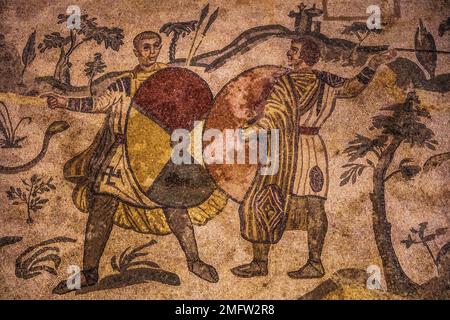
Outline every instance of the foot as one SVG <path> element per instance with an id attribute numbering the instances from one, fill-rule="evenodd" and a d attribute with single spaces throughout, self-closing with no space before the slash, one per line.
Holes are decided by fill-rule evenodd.
<path id="1" fill-rule="evenodd" d="M 268 262 L 266 261 L 255 261 L 255 260 L 251 262 L 252 263 L 242 265 L 231 269 L 231 272 L 236 276 L 244 278 L 249 278 L 259 276 L 266 276 L 268 273 Z"/>
<path id="2" fill-rule="evenodd" d="M 199 259 L 199 260 L 192 261 L 188 261 L 188 270 L 196 275 L 200 278 L 209 282 L 213 283 L 217 283 L 219 280 L 219 276 L 215 268 L 212 266 L 205 263 Z"/>
<path id="3" fill-rule="evenodd" d="M 325 274 L 324 268 L 320 260 L 317 261 L 309 260 L 308 261 L 303 267 L 296 271 L 288 272 L 288 276 L 294 279 L 307 279 L 320 278 L 324 276 Z"/>
<path id="4" fill-rule="evenodd" d="M 57 294 L 61 295 L 69 293 L 73 291 L 76 291 L 81 289 L 87 287 L 94 285 L 98 282 L 98 273 L 95 271 L 82 271 L 80 277 L 80 288 L 69 288 L 67 284 L 67 280 L 64 280 L 59 283 L 52 291 L 53 294 Z"/>

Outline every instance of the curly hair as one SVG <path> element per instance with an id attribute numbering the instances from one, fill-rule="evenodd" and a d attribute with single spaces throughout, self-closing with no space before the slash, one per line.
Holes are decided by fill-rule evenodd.
<path id="1" fill-rule="evenodd" d="M 321 55 L 320 48 L 318 44 L 314 41 L 310 39 L 302 38 L 304 39 L 296 39 L 292 40 L 292 42 L 297 44 L 301 44 L 301 47 L 300 56 L 308 66 L 314 66 L 315 64 L 319 62 Z"/>

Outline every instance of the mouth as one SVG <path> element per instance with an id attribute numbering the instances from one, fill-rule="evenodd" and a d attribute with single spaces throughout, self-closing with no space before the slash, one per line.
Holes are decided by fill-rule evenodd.
<path id="1" fill-rule="evenodd" d="M 148 66 L 154 64 L 156 62 L 156 58 L 149 58 L 147 59 L 146 60 L 146 61 L 141 64 Z"/>

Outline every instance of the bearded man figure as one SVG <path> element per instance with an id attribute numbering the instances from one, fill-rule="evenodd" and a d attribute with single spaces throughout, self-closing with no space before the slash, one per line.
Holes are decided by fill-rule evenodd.
<path id="1" fill-rule="evenodd" d="M 185 254 L 189 271 L 208 282 L 217 282 L 219 278 L 215 268 L 200 260 L 191 218 L 196 215 L 198 219 L 192 219 L 200 225 L 219 213 L 226 204 L 226 197 L 220 192 L 214 192 L 201 206 L 188 209 L 180 208 L 163 207 L 149 200 L 141 190 L 131 170 L 126 151 L 126 120 L 132 105 L 132 99 L 142 83 L 157 72 L 168 66 L 157 61 L 162 45 L 160 34 L 150 31 L 139 33 L 133 40 L 134 53 L 140 63 L 134 70 L 121 76 L 99 97 L 68 98 L 53 94 L 46 95 L 49 108 L 60 108 L 77 112 L 107 114 L 102 128 L 89 148 L 66 163 L 64 170 L 65 179 L 76 184 L 72 197 L 78 210 L 89 213 L 85 234 L 83 265 L 81 276 L 81 288 L 97 284 L 99 277 L 99 263 L 114 224 L 137 232 L 158 235 L 174 234 Z M 62 281 L 52 292 L 62 294 L 75 290 L 67 288 L 66 281 Z M 147 163 L 158 162 L 154 159 Z"/>
<path id="2" fill-rule="evenodd" d="M 287 53 L 290 70 L 284 74 L 277 77 L 265 105 L 263 115 L 258 119 L 253 119 L 248 126 L 244 128 L 244 136 L 248 136 L 259 130 L 279 129 L 279 171 L 271 175 L 258 175 L 239 209 L 242 236 L 253 244 L 253 260 L 249 263 L 233 268 L 232 273 L 239 277 L 267 276 L 270 246 L 280 240 L 285 230 L 306 230 L 308 234 L 309 259 L 301 269 L 287 273 L 290 277 L 295 279 L 323 277 L 325 273 L 321 257 L 328 226 L 325 204 L 327 197 L 329 183 L 328 170 L 328 157 L 325 143 L 320 135 L 320 129 L 332 114 L 335 109 L 337 99 L 352 98 L 361 93 L 372 80 L 378 67 L 394 58 L 397 52 L 391 51 L 374 56 L 358 75 L 353 78 L 348 79 L 326 72 L 313 69 L 320 59 L 320 48 L 313 40 L 304 38 L 292 41 L 290 49 Z"/>

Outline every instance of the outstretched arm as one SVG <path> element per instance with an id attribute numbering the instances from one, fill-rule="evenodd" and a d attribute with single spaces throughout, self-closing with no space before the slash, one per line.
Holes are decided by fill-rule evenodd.
<path id="1" fill-rule="evenodd" d="M 114 82 L 101 96 L 97 97 L 92 97 L 70 98 L 64 97 L 53 93 L 42 95 L 47 98 L 48 107 L 52 109 L 57 108 L 67 109 L 71 111 L 87 113 L 106 113 L 112 105 L 118 102 L 121 98 L 123 93 L 121 90 L 117 90 L 117 86 Z"/>
<path id="2" fill-rule="evenodd" d="M 353 98 L 360 94 L 369 84 L 372 80 L 379 66 L 388 62 L 395 58 L 397 54 L 395 50 L 390 50 L 390 51 L 373 56 L 369 61 L 368 65 L 364 68 L 354 77 L 349 79 L 345 79 L 341 85 L 337 89 L 335 93 L 335 98 Z"/>

